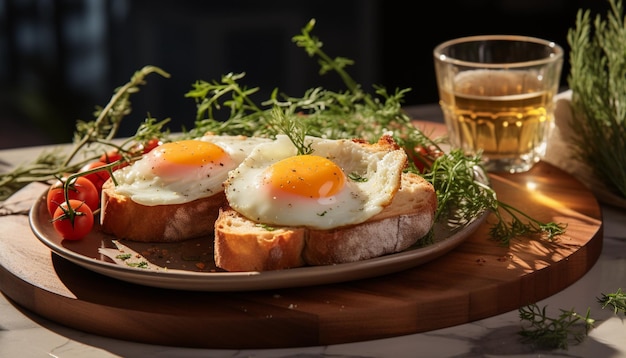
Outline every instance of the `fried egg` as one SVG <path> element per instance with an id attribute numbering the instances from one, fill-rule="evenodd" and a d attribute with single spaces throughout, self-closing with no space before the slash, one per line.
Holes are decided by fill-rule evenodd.
<path id="1" fill-rule="evenodd" d="M 237 167 L 258 143 L 271 141 L 270 139 L 239 136 L 227 136 L 207 135 L 196 139 L 184 140 L 165 143 L 154 149 L 132 164 L 112 173 L 118 184 L 115 191 L 140 204 L 150 206 L 186 203 L 197 199 L 214 195 L 223 191 L 223 183 L 226 179 L 229 171 Z"/>
<path id="2" fill-rule="evenodd" d="M 377 144 L 371 145 L 349 140 L 333 140 L 307 136 L 304 144 L 311 147 L 313 153 L 305 155 L 297 155 L 297 149 L 286 135 L 278 135 L 275 141 L 258 145 L 238 167 L 232 171 L 224 184 L 226 196 L 231 207 L 252 221 L 269 225 L 303 226 L 315 229 L 329 229 L 363 222 L 382 211 L 384 207 L 390 204 L 400 185 L 401 174 L 407 163 L 407 155 L 388 135 Z"/>

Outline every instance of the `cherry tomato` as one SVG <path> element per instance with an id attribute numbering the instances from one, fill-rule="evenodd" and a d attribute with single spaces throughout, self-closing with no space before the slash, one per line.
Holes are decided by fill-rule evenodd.
<path id="1" fill-rule="evenodd" d="M 153 150 L 155 148 L 161 145 L 162 143 L 158 138 L 154 138 L 142 143 L 138 143 L 133 146 L 129 151 L 130 153 L 141 154 L 146 154 Z"/>
<path id="2" fill-rule="evenodd" d="M 101 192 L 103 184 L 110 178 L 110 174 L 109 174 L 108 170 L 102 170 L 96 172 L 84 175 L 83 177 L 87 179 L 93 183 L 96 188 L 99 196 Z M 97 162 L 92 162 L 85 165 L 78 172 L 84 172 L 107 165 L 107 163 L 100 161 L 95 161 Z"/>
<path id="3" fill-rule="evenodd" d="M 437 147 L 433 146 L 423 147 L 425 146 L 417 146 L 412 153 L 408 153 L 411 159 L 417 168 L 420 172 L 424 173 L 430 170 L 434 161 L 443 154 Z"/>
<path id="4" fill-rule="evenodd" d="M 69 211 L 67 202 L 64 202 L 54 211 L 52 223 L 54 228 L 64 239 L 71 240 L 78 240 L 83 238 L 93 229 L 94 223 L 94 219 L 92 211 L 86 204 L 78 200 L 70 199 L 69 204 L 73 211 Z"/>
<path id="5" fill-rule="evenodd" d="M 429 168 L 431 163 L 428 157 L 428 151 L 423 146 L 419 146 L 414 148 L 414 152 L 409 154 L 413 162 L 418 170 L 423 173 Z"/>
<path id="6" fill-rule="evenodd" d="M 68 188 L 68 195 L 69 199 L 74 199 L 83 202 L 93 211 L 99 208 L 100 195 L 94 184 L 88 179 L 84 177 L 76 177 Z M 65 179 L 55 182 L 49 189 L 47 195 L 47 207 L 50 215 L 52 216 L 60 204 L 65 202 L 64 187 Z"/>
<path id="7" fill-rule="evenodd" d="M 155 148 L 162 144 L 162 143 L 158 138 L 154 138 L 149 140 L 144 144 L 143 145 L 143 152 L 144 154 L 148 153 L 154 149 Z"/>
<path id="8" fill-rule="evenodd" d="M 112 150 L 110 151 L 105 153 L 100 156 L 99 161 L 108 164 L 112 163 L 116 161 L 124 159 L 123 155 L 117 150 Z M 123 162 L 119 165 L 117 165 L 112 168 L 113 171 L 117 170 L 128 165 L 128 163 L 127 162 Z"/>
<path id="9" fill-rule="evenodd" d="M 120 154 L 118 150 L 111 150 L 101 155 L 99 159 L 100 162 L 109 163 L 110 163 L 114 162 L 123 158 L 124 157 Z"/>

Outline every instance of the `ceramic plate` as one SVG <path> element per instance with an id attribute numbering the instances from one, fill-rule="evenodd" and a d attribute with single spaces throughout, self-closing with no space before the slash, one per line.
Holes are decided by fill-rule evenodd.
<path id="1" fill-rule="evenodd" d="M 312 266 L 276 271 L 252 272 L 220 272 L 215 266 L 213 259 L 212 237 L 208 237 L 167 244 L 155 243 L 140 243 L 117 239 L 109 235 L 102 233 L 98 224 L 88 236 L 81 240 L 73 241 L 63 240 L 56 232 L 50 223 L 44 195 L 36 200 L 29 214 L 31 228 L 39 240 L 60 256 L 85 268 L 110 277 L 137 284 L 161 288 L 198 291 L 246 291 L 306 286 L 335 283 L 375 277 L 400 271 L 421 265 L 439 257 L 450 251 L 460 244 L 479 227 L 486 217 L 486 213 L 465 224 L 455 228 L 440 223 L 435 225 L 434 240 L 424 247 L 412 247 L 402 252 L 357 262 L 324 266 Z"/>

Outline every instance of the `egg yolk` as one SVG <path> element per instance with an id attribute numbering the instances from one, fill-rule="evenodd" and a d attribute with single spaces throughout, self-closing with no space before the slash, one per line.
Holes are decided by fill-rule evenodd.
<path id="1" fill-rule="evenodd" d="M 195 140 L 185 140 L 181 141 L 173 142 L 163 144 L 149 153 L 153 156 L 153 172 L 157 175 L 167 177 L 172 175 L 179 171 L 189 168 L 196 168 L 208 165 L 223 165 L 222 161 L 227 157 L 225 151 L 219 146 L 213 143 Z"/>
<path id="2" fill-rule="evenodd" d="M 276 163 L 269 167 L 265 175 L 265 181 L 275 190 L 309 198 L 324 198 L 332 196 L 338 193 L 343 187 L 346 181 L 344 172 L 332 161 L 322 157 L 313 155 L 299 155 L 284 159 Z"/>

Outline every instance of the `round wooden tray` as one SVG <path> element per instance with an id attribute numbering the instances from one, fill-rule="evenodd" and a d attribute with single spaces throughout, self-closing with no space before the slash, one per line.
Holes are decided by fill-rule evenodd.
<path id="1" fill-rule="evenodd" d="M 55 255 L 33 235 L 25 215 L 0 216 L 0 289 L 21 306 L 53 321 L 94 334 L 146 343 L 175 346 L 231 349 L 312 346 L 346 343 L 417 333 L 465 323 L 510 311 L 538 301 L 560 291 L 580 278 L 594 265 L 602 250 L 602 224 L 599 204 L 591 192 L 568 174 L 546 163 L 539 163 L 528 173 L 489 176 L 501 202 L 508 203 L 545 222 L 551 221 L 568 224 L 566 233 L 553 242 L 527 238 L 514 239 L 508 248 L 489 238 L 489 230 L 493 221 L 489 219 L 461 245 L 446 255 L 416 268 L 376 278 L 329 285 L 247 292 L 192 292 L 146 287 L 116 280 L 84 269 Z M 31 205 L 42 191 L 42 186 L 31 186 L 19 193 L 24 205 Z"/>

